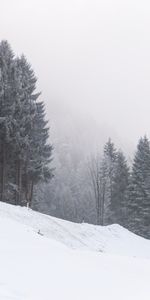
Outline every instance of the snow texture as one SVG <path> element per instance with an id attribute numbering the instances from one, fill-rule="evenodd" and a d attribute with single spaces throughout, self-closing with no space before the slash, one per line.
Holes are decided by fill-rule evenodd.
<path id="1" fill-rule="evenodd" d="M 33 211 L 26 208 L 16 207 L 6 204 L 0 202 L 0 240 L 1 244 L 0 251 L 0 299 L 5 300 L 101 300 L 149 300 L 150 290 L 149 280 L 150 276 L 150 241 L 146 240 L 135 235 L 118 225 L 103 227 L 85 224 L 76 224 L 41 214 Z"/>

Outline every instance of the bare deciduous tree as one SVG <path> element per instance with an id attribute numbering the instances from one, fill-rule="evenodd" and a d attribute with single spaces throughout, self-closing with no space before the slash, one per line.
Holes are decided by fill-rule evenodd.
<path id="1" fill-rule="evenodd" d="M 104 168 L 103 163 L 99 155 L 98 154 L 95 156 L 91 157 L 88 161 L 88 167 L 92 190 L 93 190 L 94 195 L 96 203 L 97 222 L 98 225 L 103 225 L 104 223 L 104 211 L 105 193 L 105 178 L 103 175 Z"/>

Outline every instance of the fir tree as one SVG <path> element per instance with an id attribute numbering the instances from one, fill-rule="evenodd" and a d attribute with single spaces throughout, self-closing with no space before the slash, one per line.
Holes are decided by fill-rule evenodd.
<path id="1" fill-rule="evenodd" d="M 26 196 L 25 198 L 26 193 L 22 194 L 23 183 L 22 181 L 25 170 L 27 163 L 27 158 L 29 157 L 29 153 L 32 147 L 30 137 L 33 130 L 33 124 L 36 112 L 36 100 L 38 99 L 39 93 L 35 93 L 36 87 L 36 82 L 37 80 L 31 67 L 24 56 L 22 54 L 21 58 L 16 58 L 16 71 L 17 93 L 15 99 L 15 108 L 14 119 L 15 123 L 14 130 L 17 134 L 14 135 L 15 141 L 14 139 L 14 143 L 16 150 L 16 182 L 17 188 L 16 199 L 16 203 L 23 203 L 27 201 Z M 28 164 L 30 161 L 28 158 Z"/>
<path id="2" fill-rule="evenodd" d="M 150 181 L 150 145 L 149 141 L 145 135 L 144 138 L 140 138 L 135 155 L 133 165 L 131 178 L 130 191 L 129 203 L 128 206 L 130 215 L 129 222 L 130 226 L 129 228 L 133 230 L 135 232 L 146 237 L 150 237 Z"/>
<path id="3" fill-rule="evenodd" d="M 41 181 L 45 182 L 52 178 L 52 171 L 49 166 L 51 161 L 52 147 L 48 142 L 49 136 L 49 129 L 45 120 L 45 112 L 43 102 L 39 102 L 38 100 L 40 93 L 36 93 L 36 84 L 37 80 L 33 70 L 23 55 L 19 58 L 15 58 L 13 53 L 7 41 L 2 41 L 0 44 L 0 158 L 1 172 L 0 176 L 1 198 L 2 201 L 8 201 L 9 197 L 14 204 L 31 204 L 33 193 L 33 186 Z"/>
<path id="4" fill-rule="evenodd" d="M 112 222 L 112 215 L 111 204 L 113 200 L 113 185 L 114 181 L 115 165 L 117 156 L 117 152 L 115 147 L 110 138 L 104 147 L 104 155 L 102 163 L 101 174 L 102 187 L 101 188 L 103 196 L 105 215 L 105 224 L 108 224 Z"/>
<path id="5" fill-rule="evenodd" d="M 117 223 L 124 226 L 127 222 L 127 206 L 128 196 L 129 178 L 130 174 L 128 165 L 124 155 L 122 151 L 118 151 L 117 154 L 116 158 L 114 171 L 113 182 L 111 205 L 111 210 L 113 213 L 113 222 Z"/>
<path id="6" fill-rule="evenodd" d="M 45 112 L 44 103 L 42 102 L 37 102 L 36 105 L 35 115 L 34 116 L 32 129 L 30 132 L 29 141 L 30 139 L 30 149 L 29 149 L 27 158 L 25 171 L 24 176 L 24 185 L 26 188 L 26 200 L 31 207 L 31 203 L 33 195 L 33 187 L 39 182 L 47 182 L 53 177 L 52 170 L 49 166 L 52 159 L 51 154 L 52 156 L 52 151 L 53 147 L 48 143 L 49 135 L 49 129 L 47 126 L 48 122 L 45 119 Z"/>
<path id="7" fill-rule="evenodd" d="M 2 41 L 0 44 L 0 151 L 1 173 L 0 179 L 1 191 L 1 201 L 5 201 L 7 198 L 7 196 L 9 188 L 9 181 L 7 180 L 9 168 L 8 166 L 8 162 L 10 158 L 10 150 L 11 146 L 10 133 L 12 124 L 13 100 L 13 92 L 12 94 L 14 81 L 13 82 L 14 64 L 14 55 L 12 51 L 10 46 L 7 41 Z M 6 190 L 7 188 L 7 192 L 6 194 Z"/>

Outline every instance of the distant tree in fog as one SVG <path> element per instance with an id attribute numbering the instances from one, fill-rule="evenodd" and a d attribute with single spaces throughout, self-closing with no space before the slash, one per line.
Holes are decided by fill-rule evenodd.
<path id="1" fill-rule="evenodd" d="M 128 209 L 129 207 L 129 228 L 135 232 L 143 236 L 150 238 L 150 143 L 147 137 L 145 136 L 139 140 L 134 158 L 132 170 L 131 179 L 129 198 Z"/>
<path id="2" fill-rule="evenodd" d="M 104 184 L 104 180 L 102 166 L 102 162 L 100 157 L 98 154 L 95 156 L 91 156 L 87 163 L 88 164 L 89 174 L 90 178 L 91 186 L 95 200 L 96 208 L 96 224 L 99 225 L 103 225 L 104 223 L 104 195 L 105 193 L 104 188 L 105 190 Z"/>
<path id="3" fill-rule="evenodd" d="M 91 185 L 94 192 L 94 196 L 96 201 L 97 223 L 101 225 L 113 223 L 125 224 L 127 217 L 127 203 L 129 179 L 129 169 L 125 158 L 122 152 L 116 150 L 114 145 L 109 138 L 107 143 L 105 144 L 104 149 L 103 156 L 98 155 L 92 157 L 88 164 L 90 173 Z"/>
<path id="4" fill-rule="evenodd" d="M 128 191 L 129 185 L 130 173 L 128 165 L 125 157 L 122 151 L 117 151 L 117 154 L 115 164 L 114 176 L 113 181 L 112 196 L 110 208 L 112 212 L 112 221 L 121 225 L 126 226 L 128 221 L 127 209 L 128 203 L 128 199 L 129 195 Z"/>

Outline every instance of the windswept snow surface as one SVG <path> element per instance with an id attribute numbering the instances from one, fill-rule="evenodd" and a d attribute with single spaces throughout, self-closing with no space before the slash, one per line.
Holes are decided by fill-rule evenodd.
<path id="1" fill-rule="evenodd" d="M 146 240 L 135 235 L 117 225 L 110 226 L 101 228 L 101 227 L 85 224 L 76 224 L 54 218 L 23 208 L 0 203 L 0 300 L 101 300 L 150 300 L 150 286 L 149 282 L 150 274 L 150 241 Z"/>
<path id="2" fill-rule="evenodd" d="M 121 255 L 128 256 L 137 257 L 150 258 L 150 241 L 136 235 L 132 233 L 126 229 L 116 224 L 109 226 L 104 226 L 106 227 L 92 225 L 84 223 L 81 224 L 70 222 L 52 217 L 44 214 L 39 213 L 25 207 L 15 206 L 9 205 L 5 203 L 0 203 L 0 217 L 7 217 L 20 223 L 28 226 L 32 228 L 36 233 L 39 232 L 46 237 L 55 240 L 64 244 L 68 247 L 75 249 L 91 250 L 111 254 Z"/>

